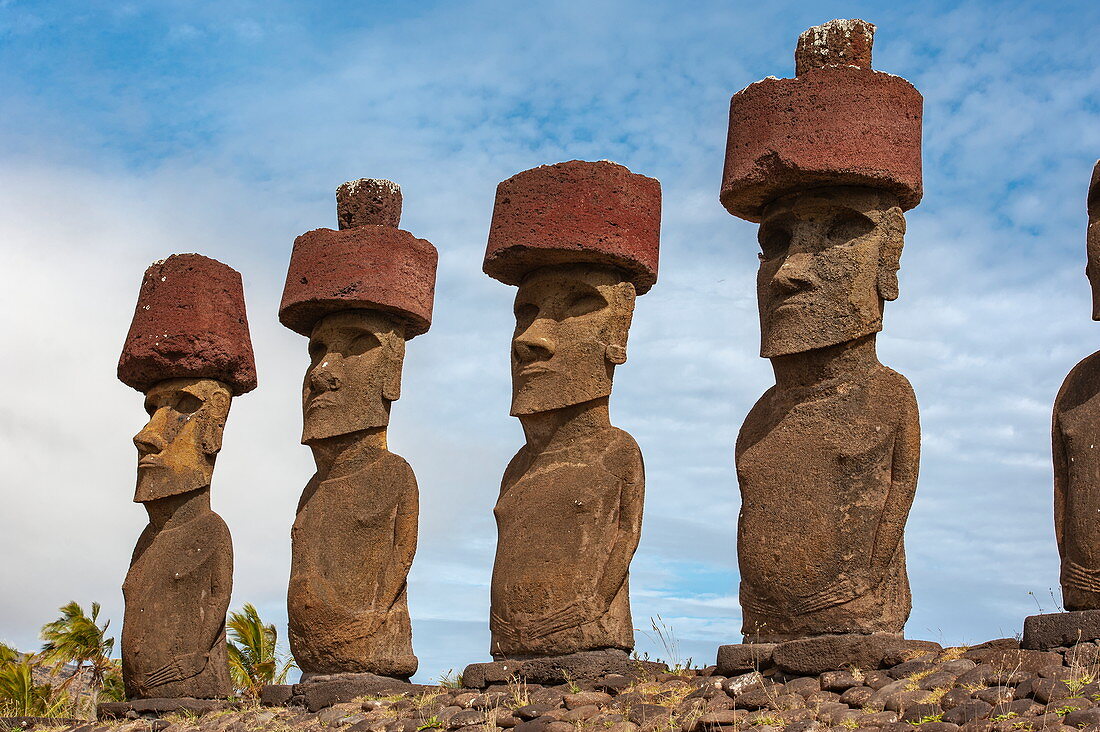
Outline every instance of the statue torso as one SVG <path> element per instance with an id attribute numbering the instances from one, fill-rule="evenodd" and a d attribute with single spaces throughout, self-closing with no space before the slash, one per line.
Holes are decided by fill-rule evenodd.
<path id="1" fill-rule="evenodd" d="M 224 627 L 232 586 L 232 544 L 228 527 L 217 513 L 207 512 L 198 518 L 178 526 L 157 531 L 150 526 L 142 534 L 124 584 L 125 608 L 122 643 L 125 676 L 130 687 L 128 695 L 136 697 L 183 697 L 212 698 L 226 696 L 233 690 L 228 675 Z M 148 688 L 141 682 L 147 675 L 181 656 L 207 650 L 200 647 L 204 638 L 215 638 L 206 668 L 197 676 Z"/>

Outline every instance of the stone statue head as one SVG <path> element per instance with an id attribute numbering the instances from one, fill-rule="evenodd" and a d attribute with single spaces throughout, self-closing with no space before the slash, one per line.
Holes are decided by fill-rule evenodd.
<path id="1" fill-rule="evenodd" d="M 761 357 L 770 358 L 839 344 L 882 330 L 883 302 L 898 297 L 898 272 L 906 223 L 897 198 L 888 192 L 862 187 L 824 187 L 797 192 L 780 197 L 765 207 L 759 234 L 761 250 L 757 286 L 761 324 Z"/>
<path id="2" fill-rule="evenodd" d="M 591 264 L 550 265 L 530 272 L 521 282 L 515 301 L 516 327 L 512 344 L 513 397 L 511 415 L 518 416 L 558 409 L 611 395 L 614 366 L 625 362 L 627 338 L 636 296 L 635 286 L 616 268 Z"/>
<path id="3" fill-rule="evenodd" d="M 401 374 L 405 348 L 404 326 L 400 320 L 375 310 L 355 309 L 330 314 L 317 321 L 312 330 L 309 343 L 310 364 L 303 383 L 303 444 L 389 424 L 390 403 L 400 397 Z"/>
<path id="4" fill-rule="evenodd" d="M 150 420 L 134 438 L 139 456 L 135 502 L 144 503 L 209 487 L 216 457 L 221 448 L 223 431 L 231 405 L 231 389 L 222 381 L 200 378 L 176 378 L 158 382 L 147 390 L 145 404 Z"/>
<path id="5" fill-rule="evenodd" d="M 1098 161 L 1094 169 L 1087 199 L 1088 224 L 1087 237 L 1087 256 L 1086 275 L 1090 281 L 1093 295 L 1093 320 L 1100 320 L 1100 161 Z"/>

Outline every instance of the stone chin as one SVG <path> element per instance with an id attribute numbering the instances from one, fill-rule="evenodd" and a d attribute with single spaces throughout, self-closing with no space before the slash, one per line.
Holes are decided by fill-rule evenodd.
<path id="1" fill-rule="evenodd" d="M 592 378 L 581 384 L 576 383 L 577 379 L 555 371 L 543 370 L 530 375 L 513 375 L 514 390 L 510 414 L 515 417 L 557 410 L 605 397 L 609 397 L 612 391 L 612 368 L 609 363 L 606 377 Z"/>
<path id="2" fill-rule="evenodd" d="M 136 490 L 133 502 L 138 503 L 145 503 L 195 491 L 210 487 L 213 469 L 213 463 L 207 468 L 173 468 L 161 465 L 139 465 Z"/>
<path id="3" fill-rule="evenodd" d="M 842 344 L 882 330 L 882 320 L 881 316 L 873 321 L 864 323 L 859 327 L 841 330 L 833 323 L 818 322 L 817 319 L 803 318 L 775 319 L 779 321 L 762 327 L 761 347 L 760 354 L 762 358 L 775 358 Z"/>
<path id="4" fill-rule="evenodd" d="M 368 408 L 354 407 L 335 402 L 327 405 L 306 409 L 301 444 L 306 445 L 322 440 L 380 427 L 387 427 L 389 423 L 389 402 L 377 403 Z"/>

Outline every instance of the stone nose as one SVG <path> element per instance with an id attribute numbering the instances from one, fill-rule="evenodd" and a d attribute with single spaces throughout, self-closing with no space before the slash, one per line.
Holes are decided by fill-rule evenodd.
<path id="1" fill-rule="evenodd" d="M 330 355 L 310 372 L 309 383 L 311 391 L 315 393 L 337 390 L 341 384 L 340 366 L 336 361 L 336 357 Z"/>
<path id="2" fill-rule="evenodd" d="M 159 410 L 144 428 L 135 435 L 133 439 L 134 444 L 141 456 L 145 455 L 158 454 L 163 450 L 167 443 L 162 434 L 161 435 L 163 419 L 158 419 Z"/>
<path id="3" fill-rule="evenodd" d="M 796 252 L 787 255 L 783 263 L 776 272 L 772 280 L 772 287 L 782 293 L 787 294 L 812 288 L 813 281 L 810 272 L 812 264 L 812 258 L 808 253 Z"/>
<path id="4" fill-rule="evenodd" d="M 527 363 L 542 360 L 549 360 L 555 352 L 556 343 L 538 319 L 522 333 L 513 340 L 513 351 L 517 360 L 522 363 Z"/>

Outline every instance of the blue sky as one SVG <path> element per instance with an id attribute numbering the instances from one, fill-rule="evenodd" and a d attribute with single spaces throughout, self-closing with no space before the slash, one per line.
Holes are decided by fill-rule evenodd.
<path id="1" fill-rule="evenodd" d="M 385 176 L 403 185 L 404 226 L 440 250 L 435 323 L 408 347 L 403 398 L 394 406 L 390 446 L 414 465 L 421 487 L 420 546 L 409 587 L 421 681 L 487 656 L 488 583 L 495 539 L 491 511 L 502 470 L 523 439 L 508 411 L 512 290 L 479 271 L 496 183 L 522 169 L 563 160 L 610 158 L 663 181 L 664 202 L 660 281 L 637 305 L 628 361 L 617 373 L 612 419 L 640 442 L 647 465 L 646 519 L 631 578 L 636 625 L 660 615 L 680 640 L 680 654 L 710 663 L 717 644 L 738 639 L 733 442 L 747 409 L 772 382 L 768 363 L 757 356 L 755 227 L 728 216 L 717 202 L 730 94 L 767 75 L 792 75 L 795 39 L 806 27 L 841 16 L 876 22 L 875 67 L 910 79 L 925 96 L 925 200 L 909 214 L 899 300 L 889 304 L 879 353 L 915 386 L 924 426 L 921 478 L 906 537 L 915 603 L 907 633 L 953 644 L 1017 634 L 1024 615 L 1056 605 L 1057 561 L 1051 524 L 1050 407 L 1063 376 L 1100 341 L 1100 327 L 1091 322 L 1084 266 L 1085 188 L 1100 150 L 1100 70 L 1094 47 L 1100 12 L 1095 3 L 650 2 L 186 3 L 0 2 L 0 246 L 8 278 L 0 322 L 12 356 L 0 363 L 0 458 L 5 480 L 0 554 L 9 557 L 0 574 L 0 639 L 33 649 L 38 628 L 67 600 L 102 601 L 105 614 L 121 622 L 121 582 L 145 512 L 131 502 L 135 458 L 130 439 L 144 421 L 140 395 L 117 382 L 113 373 L 144 267 L 172 252 L 200 251 L 243 272 L 261 386 L 235 403 L 214 480 L 214 505 L 232 528 L 236 547 L 235 608 L 250 600 L 284 630 L 290 521 L 313 462 L 299 439 L 299 382 L 307 361 L 303 339 L 278 325 L 275 314 L 292 241 L 299 232 L 335 223 L 333 191 L 345 179 Z M 639 649 L 667 658 L 662 644 L 639 632 Z"/>

